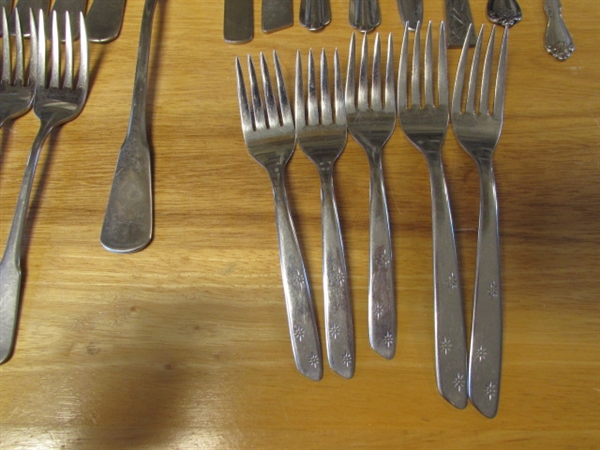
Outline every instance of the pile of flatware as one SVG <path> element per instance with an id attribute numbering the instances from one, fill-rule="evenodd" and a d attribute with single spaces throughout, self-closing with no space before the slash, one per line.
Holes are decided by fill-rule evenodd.
<path id="1" fill-rule="evenodd" d="M 346 378 L 353 377 L 356 362 L 350 296 L 341 231 L 333 186 L 334 164 L 342 152 L 349 132 L 365 150 L 370 167 L 370 233 L 368 319 L 370 344 L 374 351 L 386 358 L 393 358 L 397 343 L 394 263 L 382 167 L 382 149 L 392 134 L 397 120 L 410 142 L 425 156 L 430 172 L 432 203 L 436 378 L 440 394 L 457 408 L 465 408 L 469 399 L 484 416 L 496 416 L 499 395 L 502 333 L 502 299 L 496 190 L 492 158 L 502 127 L 509 26 L 505 27 L 498 60 L 495 87 L 491 82 L 495 33 L 492 29 L 479 76 L 484 30 L 483 25 L 477 38 L 467 87 L 464 82 L 470 46 L 470 28 L 464 39 L 451 101 L 448 86 L 445 27 L 443 22 L 439 30 L 437 68 L 434 68 L 432 26 L 427 27 L 424 58 L 421 51 L 420 22 L 415 27 L 412 61 L 409 65 L 410 41 L 409 25 L 405 26 L 397 84 L 394 79 L 392 35 L 388 39 L 387 56 L 383 72 L 380 39 L 376 36 L 370 72 L 367 35 L 363 40 L 357 81 L 355 74 L 355 41 L 352 35 L 345 88 L 343 92 L 338 53 L 334 54 L 333 87 L 330 91 L 327 59 L 324 50 L 320 58 L 320 83 L 316 79 L 312 50 L 308 55 L 307 91 L 305 95 L 300 51 L 296 58 L 294 114 L 286 90 L 277 53 L 273 53 L 277 96 L 272 83 L 265 57 L 259 55 L 263 89 L 259 87 L 252 58 L 248 55 L 249 96 L 246 89 L 241 63 L 236 59 L 237 87 L 244 140 L 251 154 L 268 172 L 273 185 L 284 291 L 292 350 L 298 370 L 309 378 L 320 380 L 323 374 L 319 336 L 310 289 L 285 190 L 285 170 L 297 143 L 318 169 L 321 181 L 323 252 L 323 281 L 326 347 L 329 364 L 333 371 Z M 449 122 L 459 143 L 477 164 L 481 181 L 481 200 L 471 342 L 468 358 L 459 270 L 450 203 L 442 164 L 441 151 Z M 424 61 L 423 80 L 420 67 Z"/>

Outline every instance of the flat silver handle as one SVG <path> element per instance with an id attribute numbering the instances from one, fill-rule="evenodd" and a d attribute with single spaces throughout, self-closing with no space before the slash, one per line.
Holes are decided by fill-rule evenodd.
<path id="1" fill-rule="evenodd" d="M 124 14 L 125 0 L 95 0 L 92 4 L 86 17 L 86 26 L 88 33 L 88 39 L 93 42 L 108 42 L 113 40 L 119 35 L 121 28 Z"/>
<path id="2" fill-rule="evenodd" d="M 378 0 L 350 0 L 350 6 L 349 17 L 350 25 L 360 31 L 367 32 L 371 31 L 381 23 L 381 15 Z"/>
<path id="3" fill-rule="evenodd" d="M 254 35 L 253 2 L 252 0 L 225 0 L 224 7 L 224 39 L 226 43 L 239 44 L 248 42 L 252 40 Z"/>
<path id="4" fill-rule="evenodd" d="M 317 31 L 323 28 L 331 22 L 331 9 L 329 0 L 302 0 L 300 6 L 299 20 L 302 25 L 312 31 Z"/>

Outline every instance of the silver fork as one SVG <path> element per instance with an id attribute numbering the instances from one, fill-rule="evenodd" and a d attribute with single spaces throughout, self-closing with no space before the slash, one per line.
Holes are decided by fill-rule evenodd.
<path id="1" fill-rule="evenodd" d="M 293 116 L 285 87 L 278 57 L 274 51 L 274 63 L 279 101 L 277 101 L 271 84 L 268 68 L 263 53 L 260 57 L 265 107 L 260 91 L 252 59 L 248 56 L 248 70 L 250 81 L 251 99 L 249 104 L 240 62 L 236 57 L 237 88 L 243 134 L 246 145 L 253 158 L 266 169 L 272 182 L 275 204 L 281 268 L 291 343 L 296 366 L 302 374 L 314 380 L 320 380 L 322 376 L 322 357 L 313 304 L 304 264 L 289 207 L 285 186 L 285 168 L 294 151 L 296 141 Z"/>
<path id="2" fill-rule="evenodd" d="M 2 48 L 2 74 L 0 84 L 0 128 L 8 120 L 18 117 L 26 113 L 32 105 L 35 86 L 36 58 L 37 35 L 35 29 L 35 22 L 33 14 L 30 9 L 30 25 L 32 32 L 30 43 L 30 54 L 29 73 L 26 81 L 25 76 L 24 49 L 19 14 L 15 9 L 15 67 L 12 66 L 10 36 L 6 11 L 2 8 L 2 29 L 3 33 Z"/>
<path id="3" fill-rule="evenodd" d="M 349 131 L 365 150 L 369 161 L 370 169 L 370 237 L 368 314 L 370 343 L 373 349 L 383 357 L 390 359 L 394 356 L 396 345 L 396 312 L 394 282 L 394 270 L 388 211 L 384 183 L 382 161 L 382 150 L 394 130 L 396 118 L 396 106 L 395 102 L 392 34 L 389 35 L 385 79 L 385 92 L 382 98 L 381 67 L 381 52 L 379 34 L 375 38 L 370 99 L 369 101 L 368 64 L 368 46 L 366 32 L 363 39 L 358 85 L 355 84 L 355 38 L 351 38 L 345 96 L 346 114 Z"/>
<path id="4" fill-rule="evenodd" d="M 502 349 L 502 299 L 498 221 L 498 207 L 492 157 L 501 133 L 503 115 L 509 26 L 504 29 L 498 64 L 493 105 L 490 113 L 489 95 L 494 45 L 495 27 L 492 28 L 483 66 L 478 108 L 475 104 L 479 62 L 484 31 L 483 26 L 478 37 L 472 62 L 464 112 L 461 107 L 463 90 L 469 47 L 465 40 L 458 66 L 452 102 L 451 115 L 454 133 L 460 144 L 475 161 L 479 172 L 481 193 L 472 327 L 470 349 L 468 390 L 471 401 L 481 413 L 490 418 L 496 416 L 499 396 Z"/>
<path id="5" fill-rule="evenodd" d="M 53 17 L 50 76 L 48 81 L 46 74 L 46 37 L 44 23 L 44 13 L 40 11 L 38 20 L 37 73 L 36 78 L 37 82 L 33 108 L 41 123 L 40 129 L 34 141 L 26 167 L 20 192 L 17 201 L 16 209 L 6 247 L 0 266 L 0 363 L 6 362 L 13 351 L 18 317 L 21 277 L 20 261 L 21 257 L 21 245 L 28 204 L 34 180 L 35 171 L 44 141 L 54 128 L 71 120 L 78 116 L 86 101 L 89 84 L 88 44 L 83 14 L 79 15 L 80 27 L 80 51 L 78 76 L 75 84 L 73 43 L 70 32 L 70 19 L 67 12 L 66 24 L 65 61 L 64 75 L 61 82 L 60 53 L 60 44 L 55 13 Z"/>
<path id="6" fill-rule="evenodd" d="M 421 57 L 420 40 L 420 23 L 416 26 L 412 64 L 412 74 L 408 74 L 409 32 L 408 24 L 405 29 L 400 58 L 397 101 L 400 125 L 406 135 L 416 148 L 422 152 L 427 161 L 430 175 L 432 207 L 433 249 L 436 363 L 437 386 L 441 395 L 457 408 L 464 408 L 467 404 L 466 378 L 467 364 L 466 339 L 459 271 L 450 204 L 443 166 L 441 152 L 449 120 L 446 45 L 444 22 L 440 25 L 437 68 L 437 100 L 434 94 L 434 78 L 431 22 L 429 22 L 426 36 L 424 62 L 424 108 L 421 95 L 420 62 Z M 411 97 L 410 105 L 408 99 L 408 90 L 409 78 Z"/>
<path id="7" fill-rule="evenodd" d="M 317 167 L 321 182 L 322 246 L 323 256 L 323 289 L 324 295 L 326 340 L 329 364 L 334 371 L 344 377 L 350 378 L 354 375 L 355 361 L 355 352 L 354 337 L 347 271 L 340 225 L 335 198 L 333 178 L 334 165 L 346 145 L 347 138 L 346 117 L 338 51 L 334 55 L 334 105 L 333 109 L 329 88 L 327 60 L 324 49 L 321 53 L 320 66 L 320 102 L 317 98 L 316 78 L 313 56 L 311 49 L 308 60 L 307 100 L 305 105 L 300 51 L 296 53 L 295 114 L 296 134 L 298 143 L 304 152 Z"/>

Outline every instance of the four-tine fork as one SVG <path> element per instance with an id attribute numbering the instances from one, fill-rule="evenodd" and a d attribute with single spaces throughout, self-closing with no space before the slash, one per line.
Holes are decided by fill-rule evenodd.
<path id="1" fill-rule="evenodd" d="M 295 113 L 296 134 L 299 145 L 309 158 L 317 167 L 321 182 L 322 237 L 323 265 L 323 289 L 324 295 L 326 340 L 329 364 L 335 372 L 347 378 L 354 375 L 355 359 L 354 336 L 349 291 L 349 284 L 337 207 L 335 201 L 333 177 L 334 164 L 344 149 L 347 139 L 346 120 L 338 51 L 334 55 L 334 106 L 333 110 L 329 89 L 327 60 L 323 49 L 321 54 L 320 67 L 320 103 L 317 99 L 316 77 L 312 51 L 309 52 L 308 65 L 307 97 L 305 105 L 300 51 L 296 54 Z"/>
<path id="2" fill-rule="evenodd" d="M 421 96 L 420 67 L 420 25 L 415 28 L 412 73 L 408 73 L 409 29 L 406 25 L 401 52 L 398 81 L 398 114 L 401 127 L 408 138 L 427 160 L 430 175 L 432 206 L 433 252 L 436 369 L 438 390 L 450 403 L 459 408 L 464 408 L 467 404 L 466 378 L 467 366 L 466 340 L 459 272 L 450 204 L 443 166 L 441 152 L 449 120 L 446 45 L 444 22 L 440 24 L 437 72 L 437 105 L 434 96 L 434 78 L 431 21 L 427 28 L 424 61 L 424 103 Z M 411 97 L 408 101 L 409 79 Z"/>
<path id="3" fill-rule="evenodd" d="M 355 84 L 355 40 L 353 34 L 351 39 L 346 83 L 345 100 L 348 130 L 364 149 L 367 155 L 370 167 L 370 235 L 368 316 L 370 344 L 377 353 L 386 358 L 390 359 L 394 356 L 396 347 L 396 313 L 392 248 L 387 203 L 383 177 L 382 152 L 384 146 L 391 136 L 396 123 L 396 105 L 395 100 L 392 34 L 389 35 L 385 79 L 385 91 L 382 97 L 381 62 L 381 52 L 379 34 L 375 38 L 370 95 L 369 100 L 368 65 L 368 46 L 366 32 L 363 39 L 358 85 Z"/>
<path id="4" fill-rule="evenodd" d="M 76 118 L 82 110 L 87 97 L 89 82 L 88 44 L 83 14 L 79 14 L 80 36 L 80 47 L 79 66 L 76 84 L 73 44 L 70 28 L 70 18 L 67 12 L 66 23 L 65 61 L 64 74 L 61 81 L 60 44 L 57 26 L 56 15 L 52 16 L 52 33 L 50 79 L 46 80 L 46 39 L 44 14 L 40 10 L 38 23 L 37 67 L 35 96 L 33 108 L 41 123 L 39 131 L 34 141 L 26 167 L 5 252 L 0 265 L 0 365 L 10 357 L 13 350 L 18 316 L 21 281 L 21 245 L 25 220 L 37 163 L 45 140 L 54 128 Z"/>
<path id="5" fill-rule="evenodd" d="M 295 362 L 300 373 L 314 380 L 322 379 L 322 359 L 314 308 L 302 255 L 291 215 L 284 182 L 285 168 L 294 151 L 296 143 L 295 131 L 291 108 L 287 95 L 277 54 L 273 53 L 279 102 L 277 102 L 271 83 L 267 65 L 262 53 L 260 57 L 264 97 L 264 107 L 252 59 L 248 56 L 248 70 L 250 81 L 251 98 L 249 103 L 240 62 L 236 57 L 237 88 L 243 134 L 246 145 L 252 157 L 266 169 L 272 182 L 275 204 L 282 276 L 290 336 Z"/>
<path id="6" fill-rule="evenodd" d="M 502 294 L 500 272 L 500 257 L 498 219 L 498 206 L 492 158 L 500 136 L 502 127 L 509 27 L 505 27 L 498 62 L 494 97 L 491 113 L 489 101 L 490 81 L 492 70 L 495 28 L 491 32 L 484 61 L 478 107 L 476 107 L 476 89 L 478 82 L 478 72 L 483 36 L 482 25 L 473 55 L 464 113 L 462 109 L 462 97 L 469 47 L 466 40 L 459 60 L 451 108 L 451 116 L 454 133 L 460 144 L 475 161 L 480 177 L 480 208 L 473 310 L 469 363 L 468 393 L 473 405 L 484 415 L 491 418 L 497 414 L 500 382 L 502 347 Z"/>

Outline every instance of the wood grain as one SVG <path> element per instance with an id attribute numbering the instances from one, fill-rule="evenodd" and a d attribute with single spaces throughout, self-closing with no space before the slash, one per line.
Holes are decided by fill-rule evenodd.
<path id="1" fill-rule="evenodd" d="M 600 345 L 599 276 L 600 10 L 596 0 L 564 2 L 563 14 L 578 47 L 570 60 L 560 63 L 545 53 L 543 46 L 545 20 L 541 2 L 522 2 L 524 20 L 511 30 L 504 130 L 495 157 L 499 199 L 505 308 L 504 359 L 500 408 L 495 420 L 484 419 L 473 407 L 457 411 L 439 396 L 435 386 L 432 295 L 431 207 L 426 162 L 398 128 L 385 149 L 384 162 L 396 261 L 399 337 L 396 358 L 387 362 L 369 349 L 366 319 L 368 259 L 368 166 L 363 150 L 350 138 L 336 169 L 336 189 L 348 261 L 356 329 L 357 363 L 355 378 L 346 381 L 326 368 L 322 382 L 312 382 L 295 371 L 288 336 L 269 179 L 243 146 L 235 87 L 234 57 L 278 50 L 289 90 L 293 85 L 295 50 L 325 47 L 330 55 L 337 46 L 345 68 L 350 34 L 346 1 L 332 0 L 332 23 L 320 33 L 310 33 L 299 25 L 268 36 L 258 31 L 252 43 L 235 47 L 222 40 L 223 2 L 159 2 L 151 61 L 148 123 L 154 159 L 155 229 L 152 245 L 138 254 L 114 255 L 101 248 L 99 235 L 118 151 L 126 132 L 143 1 L 129 0 L 120 37 L 110 44 L 92 44 L 93 87 L 82 115 L 53 134 L 43 151 L 26 228 L 22 308 L 16 353 L 0 370 L 0 448 L 5 449 L 352 449 L 441 448 L 600 449 Z M 477 169 L 449 131 L 444 154 L 462 272 L 467 321 L 471 312 L 479 198 Z M 321 243 L 318 177 L 314 165 L 298 150 L 288 168 L 288 190 L 322 328 Z M 32 112 L 0 130 L 0 245 L 6 240 L 26 158 L 39 123 Z M 395 2 L 381 2 L 383 35 L 393 31 L 398 61 L 402 30 Z M 426 2 L 425 19 L 439 21 L 444 17 L 443 2 Z M 471 2 L 475 24 L 485 23 L 483 2 Z M 451 80 L 460 54 L 448 52 Z M 260 17 L 260 2 L 255 2 L 255 18 Z"/>

